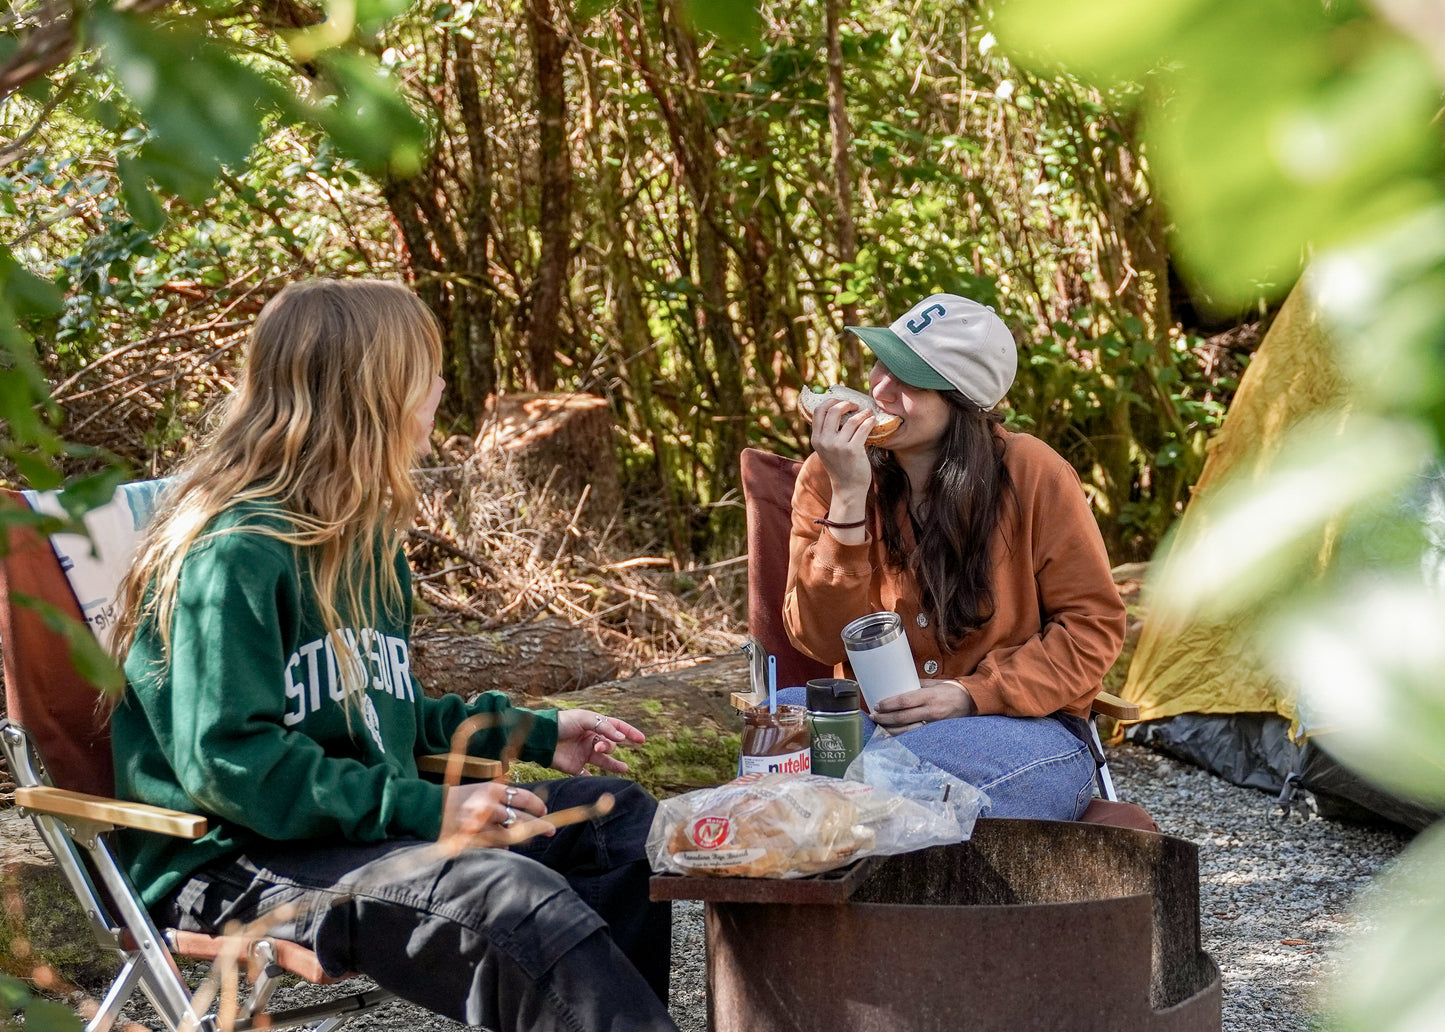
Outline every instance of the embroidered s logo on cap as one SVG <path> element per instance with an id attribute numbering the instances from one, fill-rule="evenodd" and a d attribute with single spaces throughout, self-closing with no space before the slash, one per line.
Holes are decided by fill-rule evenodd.
<path id="1" fill-rule="evenodd" d="M 944 318 L 947 314 L 947 310 L 942 305 L 934 303 L 930 305 L 922 311 L 916 319 L 909 319 L 907 323 L 907 330 L 916 335 L 931 325 L 933 314 Z"/>
<path id="2" fill-rule="evenodd" d="M 984 410 L 993 408 L 1006 394 L 1016 375 L 1018 351 L 1010 331 L 992 308 L 956 294 L 937 294 L 925 297 L 887 327 L 847 327 L 867 345 L 894 376 L 913 387 L 942 391 L 957 390 Z"/>

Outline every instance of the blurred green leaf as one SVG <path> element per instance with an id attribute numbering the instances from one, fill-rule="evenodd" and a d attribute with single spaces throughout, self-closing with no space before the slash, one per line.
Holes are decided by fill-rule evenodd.
<path id="1" fill-rule="evenodd" d="M 183 23 L 166 23 L 99 7 L 92 16 L 92 30 L 103 47 L 104 57 L 156 136 L 166 147 L 171 159 L 183 158 L 196 175 L 212 180 L 221 167 L 243 163 L 260 137 L 262 115 L 281 106 L 285 95 L 276 84 L 228 54 L 198 30 Z M 194 200 L 192 188 L 182 194 Z"/>
<path id="2" fill-rule="evenodd" d="M 165 210 L 151 189 L 142 163 L 133 158 L 117 157 L 117 168 L 120 178 L 121 193 L 133 221 L 138 225 L 151 232 L 156 232 L 164 225 L 166 218 Z"/>
<path id="3" fill-rule="evenodd" d="M 18 592 L 12 592 L 12 599 L 18 604 L 29 608 L 39 616 L 47 628 L 63 637 L 68 645 L 71 659 L 78 673 L 87 681 L 104 692 L 117 691 L 124 687 L 125 679 L 123 672 L 102 647 L 86 624 L 46 600 Z"/>
<path id="4" fill-rule="evenodd" d="M 72 519 L 78 520 L 87 512 L 110 501 L 126 476 L 126 471 L 117 463 L 96 473 L 68 481 L 58 499 L 62 506 Z"/>
<path id="5" fill-rule="evenodd" d="M 761 21 L 757 9 L 756 0 L 683 0 L 682 7 L 685 16 L 699 31 L 736 41 L 750 41 L 757 38 L 761 27 Z"/>
<path id="6" fill-rule="evenodd" d="M 1205 0 L 1115 0 L 1109 3 L 1080 3 L 1075 0 L 1013 0 L 1002 5 L 991 23 L 1008 49 L 1036 65 L 1061 64 L 1099 81 L 1121 81 L 1140 77 L 1168 54 L 1169 44 L 1189 29 L 1197 8 L 1212 6 Z"/>
<path id="7" fill-rule="evenodd" d="M 52 283 L 33 274 L 20 265 L 6 248 L 0 247 L 0 295 L 16 316 L 23 318 L 53 315 L 63 309 L 63 293 Z"/>
<path id="8" fill-rule="evenodd" d="M 1324 412 L 1311 416 L 1290 430 L 1264 479 L 1238 474 L 1194 500 L 1196 517 L 1187 534 L 1174 537 L 1153 586 L 1154 606 L 1163 618 L 1179 617 L 1218 620 L 1253 606 L 1319 560 L 1322 540 L 1329 523 L 1352 508 L 1396 496 L 1407 479 L 1424 467 L 1431 452 L 1431 441 L 1419 426 L 1409 421 L 1358 417 L 1346 419 L 1340 412 Z"/>
<path id="9" fill-rule="evenodd" d="M 1438 1028 L 1445 1009 L 1445 984 L 1440 977 L 1440 958 L 1445 955 L 1445 881 L 1440 876 L 1445 867 L 1445 826 L 1437 825 L 1421 834 L 1398 860 L 1368 905 L 1362 908 L 1368 930 L 1347 948 L 1339 962 L 1339 970 L 1350 974 L 1334 984 L 1334 1020 L 1327 1027 L 1334 1032 L 1379 1032 L 1384 1029 L 1423 1030 Z"/>
<path id="10" fill-rule="evenodd" d="M 410 7 L 414 0 L 355 0 L 355 18 L 357 26 L 365 32 L 375 32 Z"/>
<path id="11" fill-rule="evenodd" d="M 83 1026 L 77 1014 L 65 1005 L 54 1001 L 33 998 L 24 1006 L 26 1032 L 78 1032 Z"/>
<path id="12" fill-rule="evenodd" d="M 337 92 L 333 101 L 312 111 L 311 116 L 331 137 L 338 149 L 371 171 L 407 175 L 419 168 L 428 138 L 427 127 L 396 90 L 395 80 L 384 72 L 376 60 L 357 54 L 328 51 L 317 59 Z"/>
<path id="13" fill-rule="evenodd" d="M 31 997 L 31 993 L 25 984 L 19 980 L 8 975 L 0 973 L 0 1007 L 10 1011 L 18 1010 Z"/>

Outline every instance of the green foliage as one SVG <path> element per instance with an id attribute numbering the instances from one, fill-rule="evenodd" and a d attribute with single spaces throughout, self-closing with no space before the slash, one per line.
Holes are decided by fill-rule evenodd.
<path id="1" fill-rule="evenodd" d="M 1392 5 L 1393 25 L 1362 5 L 1226 0 L 1205 5 L 1189 0 L 1144 5 L 1131 0 L 1092 5 L 1086 15 L 1060 0 L 1016 0 L 1002 13 L 1000 33 L 1024 51 L 1111 79 L 1151 76 L 1157 96 L 1144 115 L 1150 157 L 1177 224 L 1177 249 L 1210 296 L 1230 301 L 1287 288 L 1305 255 L 1313 255 L 1303 288 L 1337 349 L 1319 362 L 1342 369 L 1349 385 L 1342 405 L 1292 426 L 1264 476 L 1236 477 L 1205 498 L 1193 533 L 1173 543 L 1165 575 L 1151 586 L 1160 619 L 1231 618 L 1248 622 L 1262 655 L 1297 690 L 1305 727 L 1334 729 L 1330 751 L 1365 776 L 1410 798 L 1445 805 L 1445 695 L 1442 691 L 1445 547 L 1439 537 L 1441 446 L 1445 441 L 1445 250 L 1445 156 L 1438 124 L 1440 89 L 1425 42 L 1439 52 L 1439 28 Z M 1438 827 L 1415 842 L 1393 876 L 1333 998 L 1339 1029 L 1401 1030 L 1431 1025 L 1441 1006 L 1445 852 Z"/>
<path id="2" fill-rule="evenodd" d="M 35 1032 L 75 1032 L 84 1026 L 76 1014 L 64 1005 L 35 995 L 22 982 L 5 975 L 0 975 L 0 1019 L 23 1016 L 26 1029 Z"/>

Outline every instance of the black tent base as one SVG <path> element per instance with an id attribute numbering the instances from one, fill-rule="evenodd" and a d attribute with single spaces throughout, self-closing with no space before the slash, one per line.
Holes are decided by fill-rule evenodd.
<path id="1" fill-rule="evenodd" d="M 1312 735 L 1301 744 L 1290 740 L 1288 722 L 1274 713 L 1247 713 L 1239 714 L 1187 714 L 1139 723 L 1127 728 L 1127 738 L 1213 772 L 1232 783 L 1280 796 L 1288 780 L 1315 796 L 1317 812 L 1324 818 L 1370 823 L 1385 822 L 1418 832 L 1443 815 L 1438 811 L 1382 789 L 1340 763 L 1327 749 L 1328 735 Z"/>

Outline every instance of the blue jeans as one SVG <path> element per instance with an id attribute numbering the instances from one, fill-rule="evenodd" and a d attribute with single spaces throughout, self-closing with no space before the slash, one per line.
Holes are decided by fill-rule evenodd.
<path id="1" fill-rule="evenodd" d="M 986 793 L 990 802 L 980 816 L 1073 820 L 1081 817 L 1093 794 L 1095 763 L 1090 747 L 1057 719 L 1050 717 L 1028 718 L 990 715 L 948 719 L 928 723 L 896 736 L 911 752 Z M 779 702 L 802 705 L 807 701 L 804 688 L 789 688 L 778 691 Z M 864 714 L 863 735 L 865 743 L 879 727 Z"/>
<path id="2" fill-rule="evenodd" d="M 619 779 L 588 776 L 529 785 L 554 811 L 591 802 L 605 790 L 617 798 L 615 810 L 598 820 L 561 828 L 553 838 L 537 837 L 510 850 L 478 848 L 444 859 L 429 841 L 397 840 L 372 844 L 284 843 L 207 865 L 158 906 L 155 915 L 161 925 L 206 932 L 218 932 L 230 921 L 250 922 L 283 905 L 296 906 L 295 917 L 273 926 L 270 933 L 312 947 L 329 975 L 359 971 L 397 995 L 452 1019 L 502 1032 L 517 1030 L 676 1030 L 666 1010 L 670 961 L 671 904 L 649 903 L 645 840 L 656 804 L 642 788 Z"/>

